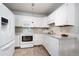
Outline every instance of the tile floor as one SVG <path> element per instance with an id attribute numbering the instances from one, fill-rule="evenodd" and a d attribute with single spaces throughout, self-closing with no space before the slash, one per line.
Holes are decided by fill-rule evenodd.
<path id="1" fill-rule="evenodd" d="M 15 56 L 49 56 L 49 54 L 46 49 L 42 46 L 35 46 L 32 48 L 17 48 L 15 51 L 14 57 Z"/>

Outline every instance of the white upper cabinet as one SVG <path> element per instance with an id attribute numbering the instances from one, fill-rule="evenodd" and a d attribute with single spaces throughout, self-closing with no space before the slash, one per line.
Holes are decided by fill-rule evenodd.
<path id="1" fill-rule="evenodd" d="M 70 4 L 66 4 L 67 8 L 67 24 L 71 25 L 75 25 L 74 21 L 75 23 L 75 4 L 71 3 Z"/>
<path id="2" fill-rule="evenodd" d="M 68 25 L 74 25 L 74 22 L 75 18 L 74 20 L 75 15 L 74 17 L 75 13 L 75 7 L 73 3 L 67 3 L 65 4 L 64 4 L 57 9 L 51 14 L 49 16 L 49 21 L 50 19 L 52 20 L 48 23 L 53 22 L 55 22 L 55 26 L 59 26 Z"/>
<path id="3" fill-rule="evenodd" d="M 66 5 L 62 5 L 62 6 L 58 8 L 55 12 L 56 13 L 55 16 L 55 26 L 64 25 L 66 24 L 66 19 L 67 21 L 66 17 L 67 19 L 66 12 Z"/>
<path id="4" fill-rule="evenodd" d="M 49 27 L 48 24 L 48 17 L 44 17 L 40 20 L 41 22 L 41 27 Z"/>
<path id="5" fill-rule="evenodd" d="M 19 15 L 15 15 L 15 17 L 16 21 L 15 19 L 16 23 L 15 22 L 16 26 L 23 27 L 48 27 L 47 22 L 48 22 L 47 19 L 49 17 L 37 17 L 27 16 Z"/>
<path id="6" fill-rule="evenodd" d="M 40 19 L 41 21 L 41 18 L 36 18 L 36 19 L 32 21 L 34 21 L 33 26 L 34 27 L 42 27 L 41 23 Z"/>
<path id="7" fill-rule="evenodd" d="M 55 16 L 56 12 L 55 11 L 49 15 L 48 18 L 48 24 L 50 24 L 56 21 L 53 20 L 55 20 Z"/>
<path id="8" fill-rule="evenodd" d="M 16 26 L 25 27 L 33 27 L 33 23 L 35 20 L 33 17 L 20 15 L 16 15 L 15 18 L 16 16 Z"/>
<path id="9" fill-rule="evenodd" d="M 16 20 L 16 24 L 15 22 L 16 26 L 23 27 L 35 27 L 33 26 L 37 27 L 39 23 L 36 22 L 40 22 L 37 20 L 40 18 L 36 17 L 26 16 L 19 15 L 15 15 Z M 36 24 L 37 24 L 37 25 L 36 26 Z"/>
<path id="10" fill-rule="evenodd" d="M 33 25 L 32 23 L 33 27 L 48 27 L 47 21 L 48 23 L 47 18 L 49 17 L 40 17 L 42 18 L 37 18 L 34 20 L 33 21 Z"/>

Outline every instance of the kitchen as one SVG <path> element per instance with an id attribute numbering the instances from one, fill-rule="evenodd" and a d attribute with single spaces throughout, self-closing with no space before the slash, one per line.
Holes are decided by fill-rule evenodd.
<path id="1" fill-rule="evenodd" d="M 0 13 L 1 13 L 0 15 L 1 19 L 0 24 L 1 22 L 0 27 L 0 33 L 1 31 L 0 38 L 1 38 L 0 41 L 0 56 L 79 56 L 79 42 L 78 38 L 79 32 L 79 27 L 78 29 L 79 25 L 78 23 L 79 15 L 78 17 L 79 13 L 79 3 L 2 3 L 4 4 L 0 4 L 0 9 L 1 9 Z"/>

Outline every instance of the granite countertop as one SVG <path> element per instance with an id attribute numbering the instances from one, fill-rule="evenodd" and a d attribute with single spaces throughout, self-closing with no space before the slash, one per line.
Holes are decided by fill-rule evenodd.
<path id="1" fill-rule="evenodd" d="M 60 35 L 52 35 L 48 34 L 49 36 L 54 38 L 61 39 L 77 39 L 77 37 L 73 36 L 63 37 Z"/>

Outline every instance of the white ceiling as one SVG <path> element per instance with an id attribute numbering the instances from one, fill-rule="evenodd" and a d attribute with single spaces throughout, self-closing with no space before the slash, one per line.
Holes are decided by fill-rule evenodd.
<path id="1" fill-rule="evenodd" d="M 14 11 L 18 12 L 16 11 L 20 12 L 24 12 L 33 13 L 37 14 L 48 15 L 56 9 L 64 3 L 34 3 L 33 10 L 32 9 L 32 3 L 4 3 L 4 5 L 5 5 L 10 9 L 13 11 Z"/>

